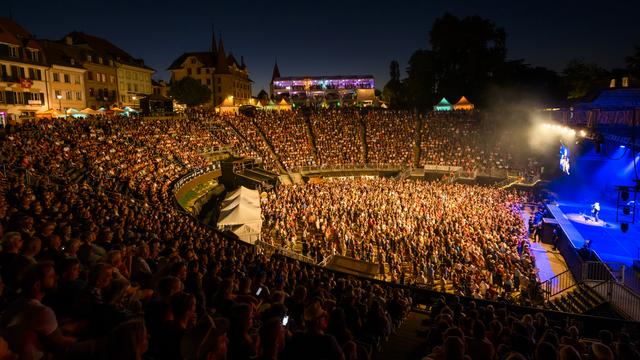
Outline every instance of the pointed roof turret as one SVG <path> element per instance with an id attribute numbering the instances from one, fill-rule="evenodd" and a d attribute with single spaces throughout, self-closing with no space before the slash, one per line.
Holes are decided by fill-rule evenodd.
<path id="1" fill-rule="evenodd" d="M 214 26 L 212 23 L 212 30 L 211 47 L 210 51 L 211 49 L 212 56 L 214 56 L 215 57 L 217 52 L 217 48 L 215 36 Z"/>
<path id="2" fill-rule="evenodd" d="M 275 61 L 275 62 L 272 75 L 272 81 L 276 78 L 277 78 L 281 77 L 277 62 L 277 58 Z"/>
<path id="3" fill-rule="evenodd" d="M 241 58 L 240 69 L 244 70 L 245 68 L 246 70 L 246 65 L 244 61 L 244 57 L 242 55 Z"/>
<path id="4" fill-rule="evenodd" d="M 222 36 L 220 35 L 219 45 L 218 46 L 216 68 L 216 73 L 221 74 L 228 73 L 228 71 L 225 52 L 224 47 Z"/>

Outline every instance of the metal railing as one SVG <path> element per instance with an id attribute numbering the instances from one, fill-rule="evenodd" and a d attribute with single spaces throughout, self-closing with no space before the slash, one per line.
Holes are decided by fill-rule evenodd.
<path id="1" fill-rule="evenodd" d="M 565 271 L 547 280 L 541 284 L 541 287 L 545 296 L 545 300 L 548 300 L 552 297 L 570 289 L 577 285 L 577 284 L 570 269 Z"/>
<path id="2" fill-rule="evenodd" d="M 261 240 L 257 240 L 254 244 L 257 248 L 261 249 L 265 253 L 271 255 L 275 253 L 303 262 L 315 265 L 318 263 L 310 257 L 304 256 L 290 249 L 278 246 L 273 245 Z"/>
<path id="3" fill-rule="evenodd" d="M 636 321 L 640 321 L 640 296 L 624 285 L 618 282 L 612 281 L 602 281 L 591 288 L 595 291 L 613 306 L 620 312 L 626 315 L 631 319 Z"/>
<path id="4" fill-rule="evenodd" d="M 326 172 L 349 171 L 383 170 L 388 171 L 401 171 L 407 168 L 407 166 L 401 165 L 388 164 L 378 163 L 355 163 L 351 164 L 340 164 L 326 165 L 304 166 L 299 167 L 295 170 L 300 173 L 317 172 Z"/>
<path id="5" fill-rule="evenodd" d="M 197 177 L 213 171 L 217 170 L 221 168 L 220 162 L 216 162 L 204 168 L 200 168 L 190 172 L 184 176 L 174 182 L 171 187 L 173 192 L 176 193 L 187 183 Z"/>

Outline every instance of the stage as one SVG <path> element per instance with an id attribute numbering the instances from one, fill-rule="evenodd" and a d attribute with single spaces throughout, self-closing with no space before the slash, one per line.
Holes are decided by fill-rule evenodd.
<path id="1" fill-rule="evenodd" d="M 595 251 L 604 262 L 621 263 L 631 266 L 634 260 L 639 260 L 640 242 L 640 217 L 636 215 L 636 224 L 631 224 L 627 217 L 629 225 L 628 231 L 623 232 L 620 227 L 620 223 L 616 221 L 616 205 L 618 198 L 618 186 L 633 186 L 635 177 L 634 161 L 639 159 L 628 148 L 616 145 L 603 145 L 601 153 L 597 153 L 592 144 L 574 148 L 577 159 L 572 160 L 571 174 L 560 174 L 553 179 L 547 187 L 552 196 L 554 205 L 548 207 L 569 239 L 573 242 L 574 247 L 578 249 L 583 247 L 585 240 L 591 240 L 591 249 Z M 591 212 L 592 206 L 596 201 L 600 204 L 599 222 L 595 222 Z"/>
<path id="2" fill-rule="evenodd" d="M 591 247 L 600 257 L 604 262 L 621 263 L 631 266 L 634 260 L 638 260 L 640 245 L 640 224 L 630 224 L 627 232 L 623 234 L 616 220 L 616 209 L 615 204 L 601 204 L 601 210 L 599 216 L 599 222 L 595 222 L 590 212 L 591 204 L 559 200 L 557 207 L 562 213 L 554 212 L 554 216 L 573 244 L 575 248 L 579 249 L 583 247 L 585 240 L 591 240 Z"/>

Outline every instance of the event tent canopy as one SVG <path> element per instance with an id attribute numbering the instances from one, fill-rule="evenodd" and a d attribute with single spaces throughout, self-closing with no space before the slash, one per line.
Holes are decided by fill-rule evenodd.
<path id="1" fill-rule="evenodd" d="M 448 102 L 446 98 L 443 97 L 441 101 L 437 104 L 434 106 L 434 110 L 437 111 L 450 111 L 453 109 L 452 105 Z"/>
<path id="2" fill-rule="evenodd" d="M 474 109 L 474 105 L 468 101 L 468 99 L 464 96 L 462 96 L 460 100 L 454 105 L 453 104 L 453 109 L 456 110 L 470 111 Z"/>
<path id="3" fill-rule="evenodd" d="M 228 194 L 222 204 L 219 219 L 217 224 L 219 229 L 229 229 L 237 235 L 242 240 L 253 244 L 259 238 L 262 224 L 260 201 L 260 193 L 256 190 L 251 190 L 245 187 L 241 187 L 236 190 Z"/>

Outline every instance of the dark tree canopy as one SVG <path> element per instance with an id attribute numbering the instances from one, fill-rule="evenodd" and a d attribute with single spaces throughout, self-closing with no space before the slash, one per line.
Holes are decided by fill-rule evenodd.
<path id="1" fill-rule="evenodd" d="M 211 92 L 209 88 L 198 81 L 190 77 L 186 77 L 180 80 L 172 82 L 170 90 L 170 95 L 177 101 L 190 107 L 204 104 L 211 100 Z"/>
<path id="2" fill-rule="evenodd" d="M 585 63 L 579 60 L 572 60 L 567 65 L 563 71 L 563 75 L 568 88 L 568 99 L 578 99 L 583 98 L 599 90 L 606 88 L 609 80 L 609 72 L 598 65 L 593 63 Z"/>

